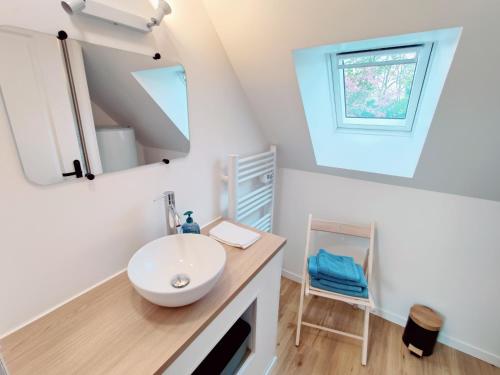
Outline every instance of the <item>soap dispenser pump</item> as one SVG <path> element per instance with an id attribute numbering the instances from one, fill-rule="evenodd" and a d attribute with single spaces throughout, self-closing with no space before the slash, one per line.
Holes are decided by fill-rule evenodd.
<path id="1" fill-rule="evenodd" d="M 186 221 L 182 226 L 182 232 L 185 233 L 191 233 L 200 234 L 200 229 L 199 225 L 195 222 L 194 222 L 192 217 L 190 216 L 194 213 L 191 211 L 186 211 L 183 215 L 187 216 Z"/>

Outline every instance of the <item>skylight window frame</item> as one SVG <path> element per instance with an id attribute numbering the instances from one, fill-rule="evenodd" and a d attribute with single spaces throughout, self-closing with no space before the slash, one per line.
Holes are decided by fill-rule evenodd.
<path id="1" fill-rule="evenodd" d="M 418 108 L 419 101 L 422 91 L 426 76 L 427 69 L 431 55 L 433 43 L 422 43 L 424 44 L 389 47 L 368 50 L 331 53 L 330 58 L 332 76 L 333 100 L 335 108 L 336 122 L 336 128 L 340 130 L 379 131 L 402 133 L 408 133 L 412 131 L 415 118 Z M 399 65 L 402 63 L 413 63 L 416 61 L 416 65 L 406 113 L 405 119 L 371 118 L 355 118 L 346 116 L 346 107 L 344 87 L 344 68 L 351 68 L 388 65 Z M 405 53 L 416 52 L 416 59 L 394 60 L 390 61 L 366 63 L 348 64 L 341 64 L 339 60 L 351 57 L 356 57 Z"/>

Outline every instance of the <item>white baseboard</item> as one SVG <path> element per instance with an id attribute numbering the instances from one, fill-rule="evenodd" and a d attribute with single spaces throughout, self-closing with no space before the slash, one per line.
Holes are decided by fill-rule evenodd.
<path id="1" fill-rule="evenodd" d="M 277 356 L 274 356 L 271 361 L 271 362 L 268 366 L 264 374 L 265 375 L 269 375 L 271 374 L 273 369 L 277 362 Z"/>
<path id="2" fill-rule="evenodd" d="M 407 321 L 407 317 L 384 310 L 380 308 L 376 308 L 371 312 L 378 316 L 386 320 L 396 324 L 404 327 L 405 326 Z"/>
<path id="3" fill-rule="evenodd" d="M 465 342 L 456 338 L 447 335 L 441 334 L 437 340 L 443 344 L 465 353 L 482 360 L 495 366 L 500 368 L 500 356 L 496 354 L 489 352 Z"/>
<path id="4" fill-rule="evenodd" d="M 465 342 L 461 340 L 442 333 L 440 333 L 438 339 L 439 342 L 450 347 L 470 355 L 476 358 L 480 359 L 497 367 L 500 367 L 500 355 L 492 353 Z M 380 308 L 376 308 L 372 312 L 376 315 L 386 320 L 401 326 L 406 326 L 407 317 Z M 302 277 L 296 273 L 283 269 L 282 270 L 282 276 L 297 283 L 301 283 Z"/>
<path id="5" fill-rule="evenodd" d="M 283 277 L 298 283 L 301 283 L 302 281 L 302 277 L 299 275 L 295 273 L 282 269 L 282 275 Z"/>

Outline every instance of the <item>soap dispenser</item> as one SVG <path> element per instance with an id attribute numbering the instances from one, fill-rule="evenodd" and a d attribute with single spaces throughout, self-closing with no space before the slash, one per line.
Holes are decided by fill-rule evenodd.
<path id="1" fill-rule="evenodd" d="M 194 213 L 192 211 L 188 211 L 183 214 L 187 216 L 186 221 L 182 226 L 182 233 L 191 233 L 200 234 L 200 229 L 199 225 L 195 222 L 194 222 L 192 217 L 190 216 Z"/>

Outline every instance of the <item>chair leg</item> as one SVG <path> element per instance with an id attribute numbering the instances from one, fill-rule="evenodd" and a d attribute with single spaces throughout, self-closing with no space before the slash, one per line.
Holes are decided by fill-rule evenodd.
<path id="1" fill-rule="evenodd" d="M 302 283 L 301 290 L 299 306 L 297 324 L 295 345 L 298 346 L 300 341 L 301 328 L 302 318 L 303 308 L 305 289 L 305 282 L 303 281 Z"/>
<path id="2" fill-rule="evenodd" d="M 365 366 L 367 362 L 368 343 L 369 333 L 369 326 L 370 308 L 367 306 L 365 306 L 364 317 L 363 341 L 362 348 L 362 358 L 361 362 L 363 366 Z"/>

